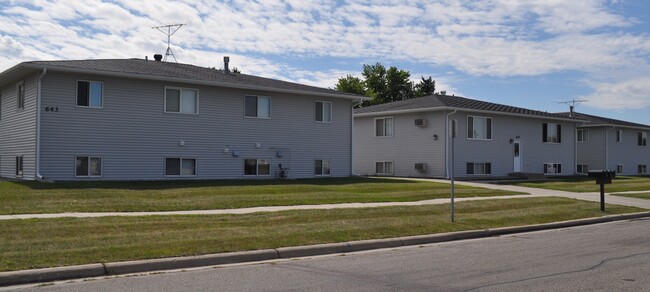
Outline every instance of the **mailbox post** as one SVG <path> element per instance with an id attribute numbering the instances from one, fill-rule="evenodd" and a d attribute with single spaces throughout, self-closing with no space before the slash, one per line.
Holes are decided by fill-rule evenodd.
<path id="1" fill-rule="evenodd" d="M 594 170 L 588 172 L 588 177 L 592 177 L 596 179 L 596 183 L 600 185 L 600 207 L 601 211 L 605 212 L 605 191 L 604 184 L 611 184 L 613 179 L 616 175 L 616 171 L 600 170 Z"/>

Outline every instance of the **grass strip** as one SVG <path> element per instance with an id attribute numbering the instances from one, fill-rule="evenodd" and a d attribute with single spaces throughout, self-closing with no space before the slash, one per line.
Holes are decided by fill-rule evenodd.
<path id="1" fill-rule="evenodd" d="M 51 183 L 29 182 L 0 182 L 0 214 L 52 213 L 73 212 L 114 212 L 200 210 L 241 208 L 263 206 L 278 206 L 364 202 L 393 202 L 414 201 L 449 197 L 449 184 L 419 181 L 365 178 L 325 178 L 323 179 L 277 180 L 229 180 L 207 181 L 151 181 L 129 182 L 63 182 Z M 496 196 L 518 194 L 512 192 L 470 187 L 456 186 L 456 197 Z"/>
<path id="2" fill-rule="evenodd" d="M 514 183 L 514 185 L 546 189 L 576 192 L 599 192 L 599 185 L 596 183 L 594 178 L 584 177 L 574 177 L 556 181 L 530 182 Z M 606 192 L 644 191 L 650 190 L 650 177 L 619 176 L 613 179 L 612 184 L 608 184 L 605 186 Z"/>
<path id="3" fill-rule="evenodd" d="M 124 217 L 86 218 L 33 219 L 0 221 L 0 271 L 5 271 L 70 265 L 217 253 L 371 239 L 385 238 L 543 223 L 643 211 L 639 208 L 609 205 L 605 213 L 600 213 L 598 203 L 555 197 L 495 200 L 458 202 L 456 208 L 456 223 L 450 223 L 449 205 L 430 205 L 424 206 L 321 210 L 306 210 L 240 215 Z"/>

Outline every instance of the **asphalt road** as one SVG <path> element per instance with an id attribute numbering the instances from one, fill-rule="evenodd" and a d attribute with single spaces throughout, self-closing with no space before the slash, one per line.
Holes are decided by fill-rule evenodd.
<path id="1" fill-rule="evenodd" d="M 343 255 L 334 255 L 259 263 L 205 268 L 188 271 L 182 271 L 110 278 L 80 280 L 58 283 L 52 285 L 24 287 L 24 291 L 650 291 L 650 219 L 637 220 L 481 239 L 394 249 L 377 250 Z"/>

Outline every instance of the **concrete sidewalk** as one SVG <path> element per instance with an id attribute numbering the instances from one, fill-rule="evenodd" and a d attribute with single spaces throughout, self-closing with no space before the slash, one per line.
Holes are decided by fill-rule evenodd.
<path id="1" fill-rule="evenodd" d="M 41 218 L 61 218 L 66 217 L 85 218 L 100 217 L 123 216 L 155 216 L 178 215 L 208 215 L 231 214 L 247 214 L 261 212 L 272 212 L 294 210 L 321 209 L 337 209 L 360 208 L 382 207 L 395 206 L 413 206 L 439 204 L 445 204 L 450 203 L 450 198 L 403 202 L 391 202 L 357 203 L 326 204 L 312 205 L 278 206 L 253 207 L 249 208 L 229 209 L 203 210 L 171 211 L 147 212 L 85 212 L 42 214 L 30 214 L 0 215 L 0 220 L 26 219 Z M 530 198 L 530 195 L 511 195 L 507 196 L 455 198 L 455 202 L 464 201 L 488 200 L 501 199 L 524 198 Z"/>
<path id="2" fill-rule="evenodd" d="M 449 198 L 402 202 L 349 203 L 310 205 L 280 206 L 269 206 L 233 209 L 199 210 L 175 211 L 143 212 L 79 212 L 44 214 L 30 214 L 0 215 L 0 220 L 28 219 L 37 218 L 60 218 L 69 217 L 82 218 L 124 216 L 155 216 L 178 215 L 208 215 L 231 214 L 247 214 L 261 212 L 273 212 L 293 210 L 366 208 L 377 207 L 400 206 L 413 206 L 439 204 L 446 204 L 450 202 Z M 578 199 L 587 201 L 600 202 L 600 193 L 579 193 L 509 185 L 500 185 L 488 183 L 457 181 L 458 185 L 526 193 L 530 195 L 518 195 L 487 197 L 475 197 L 455 198 L 456 202 L 468 201 L 502 199 L 541 197 L 547 197 L 551 196 Z M 623 197 L 606 194 L 605 203 L 643 208 L 650 210 L 650 200 Z M 449 180 L 435 179 L 405 178 L 391 178 L 399 180 L 406 180 L 427 181 L 450 184 Z"/>

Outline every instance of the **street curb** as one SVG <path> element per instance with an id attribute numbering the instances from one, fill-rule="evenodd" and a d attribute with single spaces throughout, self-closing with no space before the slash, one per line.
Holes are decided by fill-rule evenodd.
<path id="1" fill-rule="evenodd" d="M 650 217 L 650 212 L 636 213 L 574 220 L 532 225 L 446 233 L 401 237 L 385 239 L 377 239 L 338 243 L 333 243 L 271 249 L 194 256 L 166 258 L 149 260 L 131 261 L 50 268 L 7 272 L 0 272 L 0 287 L 13 285 L 105 276 L 169 270 L 237 263 L 251 262 L 351 252 L 386 248 L 390 248 L 481 238 L 528 232 L 563 228 Z"/>

